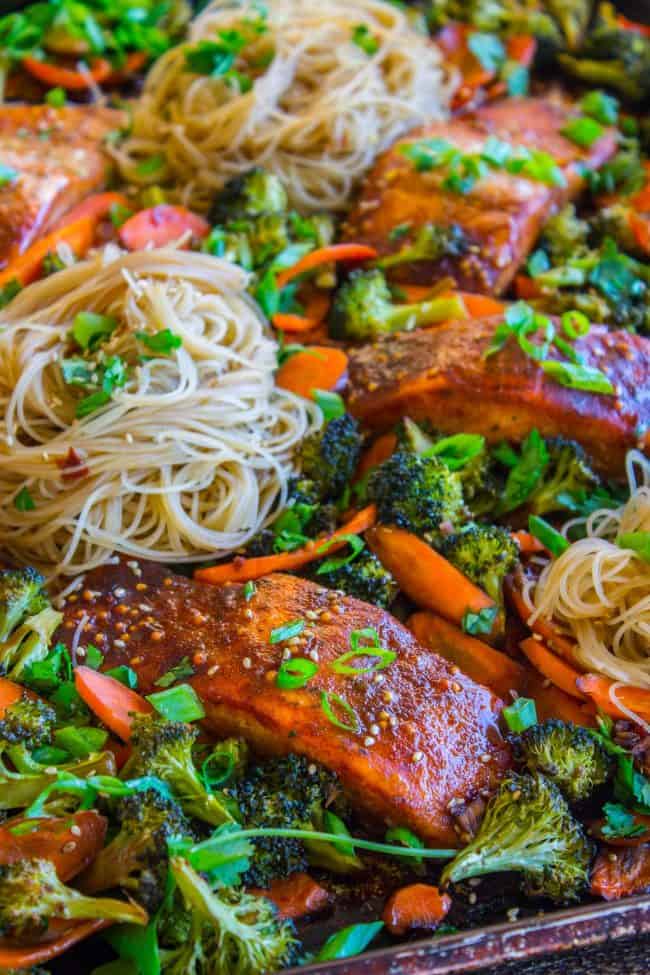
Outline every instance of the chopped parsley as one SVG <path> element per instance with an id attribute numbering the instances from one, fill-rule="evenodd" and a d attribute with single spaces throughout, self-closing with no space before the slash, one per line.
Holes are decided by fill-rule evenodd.
<path id="1" fill-rule="evenodd" d="M 187 656 L 184 656 L 175 666 L 171 668 L 155 681 L 155 686 L 163 688 L 167 688 L 178 681 L 194 675 L 195 671 Z"/>
<path id="2" fill-rule="evenodd" d="M 23 486 L 14 499 L 14 507 L 20 512 L 25 512 L 34 510 L 36 506 L 34 501 L 27 486 Z"/>
<path id="3" fill-rule="evenodd" d="M 352 42 L 369 56 L 374 55 L 379 49 L 380 45 L 378 40 L 370 31 L 367 25 L 363 24 L 358 24 L 352 28 Z"/>

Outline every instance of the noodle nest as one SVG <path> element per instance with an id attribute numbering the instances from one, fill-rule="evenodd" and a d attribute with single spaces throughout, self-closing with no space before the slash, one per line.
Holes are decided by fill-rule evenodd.
<path id="1" fill-rule="evenodd" d="M 0 393 L 2 414 L 0 456 L 0 545 L 21 561 L 39 565 L 49 576 L 75 574 L 106 562 L 114 552 L 166 562 L 195 562 L 230 553 L 246 542 L 285 505 L 295 446 L 322 421 L 318 408 L 273 384 L 277 347 L 245 289 L 248 276 L 237 268 L 210 256 L 167 248 L 124 255 L 115 248 L 91 260 L 78 264 L 24 290 L 0 316 Z M 109 402 L 78 420 L 79 402 L 89 391 L 65 379 L 61 363 L 81 354 L 68 335 L 77 313 L 89 311 L 112 317 L 114 332 L 81 362 L 101 372 L 117 356 L 126 368 L 126 383 L 112 392 Z M 172 334 L 175 347 L 152 351 L 143 336 L 152 341 L 166 329 Z"/>
<path id="2" fill-rule="evenodd" d="M 578 524 L 584 529 L 585 537 L 574 543 L 561 555 L 546 565 L 537 583 L 528 593 L 534 610 L 531 621 L 538 617 L 551 618 L 576 640 L 575 657 L 586 671 L 600 673 L 617 681 L 646 688 L 650 688 L 650 564 L 632 550 L 619 546 L 615 541 L 623 534 L 650 531 L 650 460 L 637 451 L 631 451 L 627 459 L 627 471 L 631 496 L 626 504 L 616 509 L 602 508 L 585 519 L 574 519 L 565 525 L 565 533 Z"/>
<path id="3" fill-rule="evenodd" d="M 381 0 L 275 0 L 266 11 L 257 2 L 214 0 L 192 24 L 190 42 L 171 49 L 157 61 L 147 77 L 142 95 L 134 105 L 130 137 L 115 151 L 124 179 L 135 184 L 160 183 L 170 185 L 169 197 L 201 211 L 207 210 L 215 194 L 231 178 L 258 165 L 273 171 L 287 185 L 292 205 L 303 210 L 345 208 L 357 180 L 363 176 L 377 155 L 413 126 L 445 117 L 450 91 L 435 44 L 411 26 L 408 12 Z M 228 59 L 211 74 L 195 74 L 188 61 L 199 44 L 218 44 L 234 32 L 247 39 L 231 70 L 222 70 Z"/>

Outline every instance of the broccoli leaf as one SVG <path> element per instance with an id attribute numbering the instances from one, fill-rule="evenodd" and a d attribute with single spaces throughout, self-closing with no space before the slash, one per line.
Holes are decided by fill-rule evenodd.
<path id="1" fill-rule="evenodd" d="M 498 514 L 504 514 L 513 510 L 522 505 L 530 496 L 540 481 L 549 460 L 549 454 L 545 441 L 535 428 L 529 435 L 522 445 L 521 454 L 516 464 L 510 469 L 506 483 L 504 494 L 498 509 Z"/>

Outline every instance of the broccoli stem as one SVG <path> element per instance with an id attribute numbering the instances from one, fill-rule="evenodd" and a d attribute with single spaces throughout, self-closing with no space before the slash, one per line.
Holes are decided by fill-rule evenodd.
<path id="1" fill-rule="evenodd" d="M 418 303 L 394 306 L 390 313 L 390 319 L 391 327 L 395 330 L 405 330 L 429 324 L 436 324 L 450 319 L 466 317 L 465 305 L 458 295 L 447 297 L 441 297 Z"/>
<path id="2" fill-rule="evenodd" d="M 567 55 L 560 55 L 559 60 L 563 67 L 568 68 L 574 76 L 585 82 L 602 86 L 610 86 L 620 91 L 632 100 L 638 100 L 641 94 L 638 84 L 633 78 L 628 78 L 622 63 L 617 61 L 610 62 L 581 59 Z"/>

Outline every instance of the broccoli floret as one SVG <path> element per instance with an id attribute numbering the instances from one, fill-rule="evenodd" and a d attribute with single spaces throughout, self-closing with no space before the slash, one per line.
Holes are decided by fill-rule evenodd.
<path id="1" fill-rule="evenodd" d="M 436 538 L 442 525 L 456 526 L 463 515 L 463 499 L 460 477 L 435 457 L 426 457 L 402 450 L 398 450 L 371 473 L 368 483 L 368 498 L 377 504 L 378 520 L 382 523 L 396 525 L 428 539 Z"/>
<path id="2" fill-rule="evenodd" d="M 532 896 L 545 896 L 559 903 L 577 899 L 587 884 L 592 847 L 581 826 L 573 817 L 566 801 L 557 787 L 540 773 L 529 775 L 511 774 L 504 780 L 488 805 L 478 833 L 443 871 L 442 882 L 456 882 L 477 876 L 504 871 L 522 872 L 526 892 Z"/>
<path id="3" fill-rule="evenodd" d="M 163 796 L 156 790 L 150 789 L 125 797 L 118 802 L 115 812 L 121 829 L 107 846 L 103 848 L 81 878 L 80 885 L 89 894 L 120 887 L 131 896 L 151 915 L 157 911 L 164 898 L 169 864 L 166 841 L 171 837 L 191 835 L 191 829 L 179 805 Z"/>
<path id="4" fill-rule="evenodd" d="M 305 439 L 300 448 L 297 463 L 301 470 L 301 481 L 307 480 L 312 482 L 314 494 L 321 501 L 335 499 L 340 495 L 351 478 L 359 459 L 362 445 L 362 438 L 356 420 L 347 413 L 332 420 L 321 430 Z"/>
<path id="5" fill-rule="evenodd" d="M 114 899 L 88 897 L 65 885 L 58 879 L 55 866 L 49 859 L 24 859 L 8 865 L 0 865 L 0 931 L 3 936 L 19 938 L 42 933 L 56 920 L 106 919 L 115 922 L 147 924 L 147 913 L 137 905 Z"/>
<path id="6" fill-rule="evenodd" d="M 571 75 L 591 85 L 602 85 L 617 90 L 630 100 L 641 101 L 650 94 L 650 40 L 642 35 L 624 28 L 618 24 L 616 11 L 610 2 L 599 5 L 597 24 L 589 33 L 583 46 L 575 55 L 561 54 L 558 59 L 562 67 Z"/>
<path id="7" fill-rule="evenodd" d="M 111 752 L 96 753 L 76 762 L 59 765 L 55 768 L 43 765 L 33 760 L 24 745 L 12 746 L 9 752 L 12 762 L 18 769 L 17 771 L 9 768 L 0 757 L 0 810 L 9 810 L 25 808 L 30 805 L 40 796 L 42 792 L 56 780 L 58 774 L 66 772 L 78 778 L 85 778 L 91 774 L 115 776 L 116 772 L 114 757 Z"/>
<path id="8" fill-rule="evenodd" d="M 556 784 L 571 802 L 577 802 L 589 798 L 596 788 L 606 782 L 611 770 L 611 759 L 599 741 L 588 729 L 558 720 L 548 720 L 531 727 L 515 740 L 515 749 L 517 756 L 530 772 L 539 772 Z"/>
<path id="9" fill-rule="evenodd" d="M 253 766 L 229 791 L 238 809 L 238 817 L 245 828 L 274 827 L 278 828 L 315 829 L 320 827 L 322 814 L 325 809 L 334 808 L 345 815 L 348 809 L 341 797 L 338 779 L 334 774 L 298 755 L 292 754 L 285 757 L 266 761 Z M 308 855 L 302 840 L 279 837 L 264 837 L 255 841 L 255 855 L 242 879 L 245 885 L 267 888 L 273 879 L 306 870 L 308 865 Z"/>
<path id="10" fill-rule="evenodd" d="M 23 693 L 20 699 L 5 709 L 0 720 L 0 749 L 9 746 L 21 745 L 31 750 L 50 742 L 53 728 L 56 718 L 56 712 L 47 703 L 42 700 Z"/>
<path id="11" fill-rule="evenodd" d="M 250 271 L 254 268 L 254 258 L 247 233 L 240 230 L 234 230 L 227 227 L 218 226 L 213 228 L 201 247 L 206 252 L 238 265 L 244 269 Z"/>
<path id="12" fill-rule="evenodd" d="M 37 614 L 49 604 L 43 593 L 44 579 L 36 570 L 30 568 L 24 569 L 8 569 L 0 571 L 0 642 L 6 641 L 12 633 L 27 617 Z"/>
<path id="13" fill-rule="evenodd" d="M 369 342 L 382 336 L 444 321 L 449 319 L 466 317 L 461 299 L 456 296 L 435 298 L 418 303 L 398 305 L 393 305 L 389 288 L 381 269 L 355 270 L 336 294 L 329 320 L 329 334 L 336 339 L 359 342 Z"/>
<path id="14" fill-rule="evenodd" d="M 149 775 L 154 775 L 166 782 L 186 815 L 195 817 L 209 823 L 216 825 L 232 820 L 232 816 L 222 798 L 207 791 L 194 764 L 192 749 L 198 734 L 197 729 L 186 723 L 167 720 L 161 716 L 151 715 L 134 715 L 131 737 L 132 754 L 121 770 L 121 776 L 124 780 Z"/>
<path id="15" fill-rule="evenodd" d="M 173 858 L 171 862 L 172 876 L 183 898 L 190 920 L 189 932 L 185 941 L 175 949 L 163 951 L 162 958 L 164 975 L 202 975 L 206 972 L 216 975 L 263 975 L 286 966 L 294 960 L 296 944 L 293 925 L 289 922 L 278 920 L 275 906 L 269 900 L 231 889 L 213 892 L 205 880 L 182 858 Z"/>
<path id="16" fill-rule="evenodd" d="M 499 605 L 503 604 L 502 586 L 505 576 L 514 570 L 519 560 L 519 548 L 506 529 L 492 525 L 469 524 L 456 533 L 445 537 L 440 544 L 440 549 L 443 555 L 474 583 L 482 589 Z"/>
<path id="17" fill-rule="evenodd" d="M 354 559 L 337 568 L 322 572 L 317 564 L 311 573 L 311 577 L 316 582 L 330 589 L 340 590 L 348 595 L 384 609 L 389 607 L 397 595 L 398 587 L 393 577 L 372 552 L 364 551 Z"/>
<path id="18" fill-rule="evenodd" d="M 462 228 L 456 224 L 445 226 L 428 223 L 420 227 L 414 241 L 402 247 L 397 251 L 376 262 L 381 269 L 391 268 L 402 264 L 423 261 L 436 262 L 445 257 L 459 257 L 466 253 L 469 245 L 466 235 Z"/>
<path id="19" fill-rule="evenodd" d="M 575 208 L 571 203 L 548 220 L 544 227 L 540 244 L 548 253 L 554 263 L 563 263 L 570 260 L 586 250 L 589 233 L 589 223 L 577 217 Z"/>
<path id="20" fill-rule="evenodd" d="M 288 204 L 288 197 L 283 185 L 277 176 L 261 168 L 257 167 L 242 175 L 234 177 L 222 189 L 214 201 L 208 215 L 208 220 L 214 224 L 222 224 L 242 218 L 286 211 Z"/>
<path id="21" fill-rule="evenodd" d="M 470 24 L 481 32 L 495 33 L 500 35 L 523 34 L 532 34 L 552 50 L 562 47 L 564 43 L 562 32 L 551 14 L 538 6 L 522 0 L 438 0 L 430 0 L 428 19 L 432 28 L 436 29 L 451 21 L 459 21 Z M 579 9 L 586 8 L 588 17 L 590 10 L 589 0 L 575 0 L 574 6 Z"/>
<path id="22" fill-rule="evenodd" d="M 559 438 L 550 438 L 545 441 L 550 458 L 539 483 L 528 500 L 531 510 L 538 515 L 571 507 L 572 498 L 577 494 L 592 493 L 601 483 L 600 479 L 590 466 L 583 448 L 575 442 Z"/>

